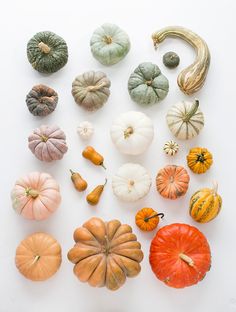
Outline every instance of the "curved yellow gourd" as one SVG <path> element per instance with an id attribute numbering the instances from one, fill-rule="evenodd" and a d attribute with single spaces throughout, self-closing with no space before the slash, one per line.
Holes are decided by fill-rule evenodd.
<path id="1" fill-rule="evenodd" d="M 202 38 L 192 31 L 182 27 L 176 26 L 170 26 L 157 31 L 152 36 L 155 48 L 163 41 L 168 37 L 178 37 L 184 40 L 190 44 L 196 51 L 196 58 L 193 64 L 184 69 L 178 76 L 177 80 L 179 87 L 184 94 L 190 95 L 198 91 L 203 85 L 205 81 L 209 67 L 210 63 L 210 52 L 208 47 L 206 43 Z"/>

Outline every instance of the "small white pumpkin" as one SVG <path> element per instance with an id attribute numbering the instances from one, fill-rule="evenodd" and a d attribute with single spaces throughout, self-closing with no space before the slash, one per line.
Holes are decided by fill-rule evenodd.
<path id="1" fill-rule="evenodd" d="M 119 168 L 117 172 L 112 179 L 112 183 L 113 193 L 120 199 L 126 202 L 133 202 L 138 200 L 142 198 L 147 195 L 150 189 L 151 185 L 151 178 L 149 174 L 145 168 L 138 164 L 132 163 L 126 163 Z"/>
<path id="2" fill-rule="evenodd" d="M 130 111 L 120 115 L 113 123 L 110 132 L 112 140 L 115 145 L 121 153 L 131 155 L 137 155 L 141 154 L 146 151 L 149 146 L 153 140 L 154 132 L 153 124 L 150 118 L 145 115 L 144 113 L 135 111 Z"/>
<path id="3" fill-rule="evenodd" d="M 178 151 L 179 150 L 179 146 L 175 141 L 171 140 L 169 141 L 167 141 L 164 146 L 163 149 L 166 154 L 170 156 L 174 156 Z"/>
<path id="4" fill-rule="evenodd" d="M 91 123 L 87 121 L 82 121 L 79 125 L 77 129 L 77 132 L 82 139 L 86 140 L 90 139 L 94 132 L 94 128 L 92 124 L 93 123 Z"/>
<path id="5" fill-rule="evenodd" d="M 179 139 L 184 140 L 192 139 L 199 134 L 204 125 L 204 116 L 202 112 L 199 108 L 199 101 L 195 100 L 194 102 L 184 101 L 179 102 L 172 106 L 168 112 L 166 118 L 168 126 L 173 135 Z"/>

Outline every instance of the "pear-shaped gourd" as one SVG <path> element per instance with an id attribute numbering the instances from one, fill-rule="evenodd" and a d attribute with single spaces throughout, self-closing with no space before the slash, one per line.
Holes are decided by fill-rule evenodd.
<path id="1" fill-rule="evenodd" d="M 107 182 L 107 179 L 106 179 L 104 184 L 103 185 L 99 185 L 96 187 L 95 187 L 93 191 L 87 195 L 86 199 L 88 203 L 88 204 L 93 205 L 97 205 L 103 192 L 105 186 Z"/>

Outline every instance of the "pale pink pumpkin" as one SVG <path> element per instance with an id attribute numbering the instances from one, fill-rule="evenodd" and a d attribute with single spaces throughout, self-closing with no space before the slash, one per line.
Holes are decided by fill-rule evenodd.
<path id="1" fill-rule="evenodd" d="M 20 214 L 27 219 L 36 220 L 42 220 L 48 218 L 58 207 L 61 201 L 60 189 L 58 184 L 49 174 L 45 173 L 36 172 L 32 172 L 27 175 L 17 180 L 13 189 L 11 193 L 12 205 L 15 211 Z"/>
<path id="2" fill-rule="evenodd" d="M 51 126 L 43 125 L 38 128 L 34 130 L 32 134 L 28 138 L 28 145 L 31 151 L 39 160 L 49 162 L 56 160 L 62 159 L 64 155 L 68 149 L 66 142 L 66 138 L 65 133 L 56 125 Z"/>

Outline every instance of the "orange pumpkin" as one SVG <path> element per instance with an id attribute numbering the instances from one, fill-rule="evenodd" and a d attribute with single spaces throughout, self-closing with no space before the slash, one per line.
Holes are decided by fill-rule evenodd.
<path id="1" fill-rule="evenodd" d="M 154 210 L 151 208 L 147 208 L 145 207 L 138 211 L 135 218 L 136 225 L 143 231 L 151 231 L 155 229 L 159 223 L 159 215 L 162 219 L 164 216 L 164 214 L 162 213 L 158 213 Z"/>
<path id="2" fill-rule="evenodd" d="M 190 149 L 189 153 L 187 156 L 187 162 L 188 166 L 194 173 L 201 174 L 206 172 L 211 166 L 213 162 L 213 157 L 211 153 L 206 148 L 196 147 L 191 149 Z"/>
<path id="3" fill-rule="evenodd" d="M 160 194 L 162 196 L 169 199 L 174 200 L 181 196 L 185 195 L 186 191 L 187 193 L 190 178 L 186 170 L 181 166 L 172 165 L 168 165 L 160 170 L 157 175 L 156 180 L 156 186 L 157 190 Z"/>
<path id="4" fill-rule="evenodd" d="M 157 278 L 164 282 L 168 286 L 176 288 L 181 288 L 193 285 L 202 280 L 210 269 L 211 263 L 211 253 L 206 237 L 196 228 L 186 224 L 177 224 L 177 223 L 162 227 L 153 239 L 151 243 L 149 260 L 152 269 Z"/>

